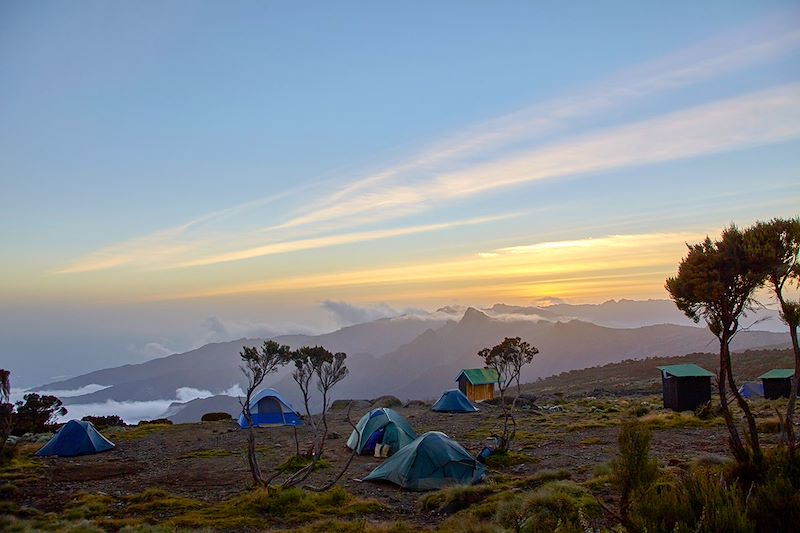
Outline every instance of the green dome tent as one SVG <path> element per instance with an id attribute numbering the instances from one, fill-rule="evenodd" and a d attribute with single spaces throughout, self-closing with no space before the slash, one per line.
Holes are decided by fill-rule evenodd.
<path id="1" fill-rule="evenodd" d="M 387 408 L 379 408 L 372 410 L 363 416 L 359 421 L 347 442 L 347 446 L 361 454 L 372 454 L 376 444 L 389 445 L 393 454 L 414 440 L 417 435 L 407 420 L 394 410 Z"/>
<path id="2" fill-rule="evenodd" d="M 433 490 L 452 485 L 469 485 L 482 481 L 486 472 L 484 467 L 459 444 L 440 432 L 433 431 L 425 433 L 403 448 L 375 469 L 363 479 L 373 481 L 389 481 L 406 489 L 418 491 Z"/>

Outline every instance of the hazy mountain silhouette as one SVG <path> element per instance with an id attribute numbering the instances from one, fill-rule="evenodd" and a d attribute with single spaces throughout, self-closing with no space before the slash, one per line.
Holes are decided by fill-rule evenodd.
<path id="1" fill-rule="evenodd" d="M 552 311 L 553 306 L 565 311 L 561 304 L 544 308 L 521 308 L 499 304 L 483 312 L 469 307 L 458 321 L 409 317 L 379 320 L 345 328 L 329 334 L 317 336 L 294 335 L 275 338 L 291 346 L 320 345 L 330 350 L 347 352 L 350 375 L 335 388 L 335 398 L 368 397 L 390 394 L 403 398 L 432 398 L 453 385 L 453 379 L 461 368 L 481 366 L 477 353 L 481 348 L 494 345 L 507 336 L 519 336 L 537 346 L 541 352 L 523 374 L 524 382 L 563 371 L 652 356 L 669 356 L 716 350 L 716 341 L 706 328 L 671 324 L 661 324 L 632 328 L 613 328 L 579 320 L 568 320 Z M 264 339 L 240 339 L 235 341 L 210 344 L 194 350 L 138 364 L 102 370 L 40 387 L 44 389 L 74 390 L 89 384 L 105 384 L 108 388 L 89 394 L 64 399 L 66 404 L 103 402 L 107 400 L 139 401 L 175 398 L 177 388 L 190 387 L 218 394 L 236 384 L 245 386 L 237 355 L 243 345 L 259 345 Z M 732 346 L 736 350 L 789 345 L 789 334 L 760 331 L 742 331 L 736 337 Z M 286 367 L 266 380 L 263 386 L 275 386 L 290 400 L 299 404 L 295 385 L 290 376 L 291 368 Z M 625 319 L 631 307 L 626 301 L 607 305 L 615 310 L 619 320 Z"/>

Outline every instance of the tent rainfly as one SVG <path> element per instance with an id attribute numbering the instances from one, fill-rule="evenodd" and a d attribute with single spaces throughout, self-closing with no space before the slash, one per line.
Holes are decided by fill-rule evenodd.
<path id="1" fill-rule="evenodd" d="M 433 490 L 452 485 L 470 485 L 480 481 L 485 477 L 486 469 L 459 444 L 441 432 L 432 431 L 424 434 L 399 451 L 375 469 L 363 479 L 370 481 L 389 481 L 406 489 L 418 491 Z"/>
<path id="2" fill-rule="evenodd" d="M 295 411 L 292 407 L 275 389 L 269 388 L 262 390 L 252 397 L 250 403 L 250 409 L 254 427 L 273 426 L 304 426 L 303 422 L 299 413 Z M 238 424 L 243 429 L 249 427 L 243 412 L 239 415 Z"/>
<path id="3" fill-rule="evenodd" d="M 470 413 L 480 411 L 458 388 L 444 392 L 438 401 L 432 406 L 432 410 L 437 412 L 458 413 Z"/>
<path id="4" fill-rule="evenodd" d="M 347 442 L 347 446 L 361 454 L 373 454 L 377 443 L 390 446 L 390 453 L 395 453 L 414 440 L 417 436 L 414 430 L 405 418 L 395 411 L 389 408 L 378 408 L 370 411 L 360 419 Z"/>
<path id="5" fill-rule="evenodd" d="M 477 402 L 494 398 L 495 384 L 500 382 L 499 376 L 496 370 L 488 368 L 481 368 L 477 369 L 462 369 L 454 381 L 458 382 L 458 389 L 467 396 L 470 401 Z"/>
<path id="6" fill-rule="evenodd" d="M 764 398 L 769 399 L 788 398 L 791 391 L 791 380 L 794 375 L 794 369 L 774 369 L 758 377 L 763 382 Z"/>
<path id="7" fill-rule="evenodd" d="M 94 454 L 114 449 L 115 445 L 103 436 L 90 422 L 74 420 L 70 420 L 51 438 L 43 448 L 36 452 L 36 456 L 58 456 L 65 457 Z"/>
<path id="8" fill-rule="evenodd" d="M 661 371 L 662 377 L 663 399 L 664 407 L 677 411 L 693 410 L 711 400 L 711 379 L 714 374 L 694 364 L 682 364 L 656 367 Z"/>

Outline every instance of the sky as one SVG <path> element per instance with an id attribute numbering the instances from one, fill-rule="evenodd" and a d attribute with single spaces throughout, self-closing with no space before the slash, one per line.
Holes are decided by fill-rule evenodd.
<path id="1" fill-rule="evenodd" d="M 727 224 L 799 215 L 800 191 L 800 6 L 795 2 L 402 2 L 139 2 L 0 0 L 0 359 L 25 384 L 190 349 L 207 342 L 293 331 L 325 331 L 342 324 L 331 303 L 368 310 L 534 302 L 556 298 L 579 304 L 615 298 L 666 298 L 664 279 L 675 272 L 687 244 L 718 233 Z"/>

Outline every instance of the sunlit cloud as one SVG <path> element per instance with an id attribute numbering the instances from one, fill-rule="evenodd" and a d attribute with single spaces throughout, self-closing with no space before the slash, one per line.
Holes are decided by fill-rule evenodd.
<path id="1" fill-rule="evenodd" d="M 632 285 L 643 276 L 647 277 L 650 292 L 654 275 L 658 276 L 662 286 L 664 277 L 672 272 L 686 249 L 685 243 L 702 239 L 704 234 L 691 232 L 603 236 L 596 238 L 537 243 L 504 248 L 434 263 L 415 263 L 392 267 L 364 270 L 359 269 L 340 272 L 274 279 L 268 281 L 238 284 L 204 290 L 158 296 L 153 299 L 177 299 L 226 296 L 240 294 L 274 293 L 313 289 L 333 289 L 366 287 L 379 291 L 383 288 L 402 288 L 403 293 L 411 294 L 420 289 L 430 296 L 432 287 L 436 294 L 445 294 L 471 285 L 498 292 L 513 290 L 532 298 L 531 286 L 537 285 L 543 288 L 540 295 L 574 293 L 567 288 L 575 284 L 591 292 L 592 284 L 608 288 L 610 279 L 628 280 Z M 624 287 L 625 283 L 620 281 L 619 286 Z"/>

